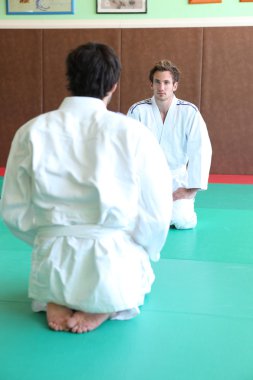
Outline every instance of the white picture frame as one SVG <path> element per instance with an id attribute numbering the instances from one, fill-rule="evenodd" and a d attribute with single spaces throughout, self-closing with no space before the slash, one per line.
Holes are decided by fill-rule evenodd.
<path id="1" fill-rule="evenodd" d="M 95 0 L 97 1 L 96 6 L 96 12 L 99 13 L 147 13 L 147 0 Z"/>

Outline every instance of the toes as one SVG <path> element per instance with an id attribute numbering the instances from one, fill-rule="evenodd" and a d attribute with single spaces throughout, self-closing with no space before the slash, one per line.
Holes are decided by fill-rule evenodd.
<path id="1" fill-rule="evenodd" d="M 79 324 L 77 324 L 71 328 L 71 332 L 75 333 L 79 333 L 79 334 L 88 332 L 88 328 L 85 326 L 81 324 L 81 325 Z"/>
<path id="2" fill-rule="evenodd" d="M 51 329 L 55 331 L 62 331 L 63 329 L 61 326 L 54 322 L 49 322 L 48 324 Z"/>
<path id="3" fill-rule="evenodd" d="M 70 317 L 67 322 L 67 326 L 71 329 L 72 329 L 76 326 L 77 322 L 75 318 L 74 317 Z"/>
<path id="4" fill-rule="evenodd" d="M 59 305 L 52 303 L 48 303 L 47 308 L 47 317 L 48 325 L 52 330 L 59 331 L 69 331 L 67 324 L 68 319 L 73 315 L 73 311 L 64 306 Z"/>
<path id="5" fill-rule="evenodd" d="M 84 333 L 88 331 L 87 327 L 85 323 L 77 319 L 75 313 L 74 316 L 68 319 L 70 320 L 67 321 L 67 325 L 70 331 L 74 333 Z"/>
<path id="6" fill-rule="evenodd" d="M 68 327 L 66 322 L 64 321 L 59 323 L 59 320 L 58 322 L 52 321 L 48 321 L 48 325 L 52 330 L 57 331 L 69 331 L 69 327 Z"/>

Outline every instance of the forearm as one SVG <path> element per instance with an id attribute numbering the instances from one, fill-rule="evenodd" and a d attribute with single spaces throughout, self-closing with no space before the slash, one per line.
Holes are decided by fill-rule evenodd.
<path id="1" fill-rule="evenodd" d="M 179 200 L 182 199 L 191 199 L 195 198 L 196 195 L 198 190 L 200 189 L 196 188 L 189 188 L 191 189 L 184 188 L 180 187 L 182 188 L 179 188 L 175 191 L 173 193 L 173 201 Z"/>

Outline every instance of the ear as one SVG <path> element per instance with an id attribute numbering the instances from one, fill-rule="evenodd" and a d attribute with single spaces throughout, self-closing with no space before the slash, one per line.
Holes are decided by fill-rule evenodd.
<path id="1" fill-rule="evenodd" d="M 110 91 L 106 94 L 106 96 L 102 99 L 106 105 L 107 107 L 110 102 L 113 94 L 116 91 L 117 87 L 117 83 L 115 84 L 114 84 Z"/>
<path id="2" fill-rule="evenodd" d="M 119 83 L 115 83 L 112 88 L 110 92 L 111 92 L 112 95 L 116 90 L 118 85 L 118 84 Z"/>
<path id="3" fill-rule="evenodd" d="M 175 92 L 177 90 L 178 86 L 178 82 L 175 82 L 173 86 L 173 92 Z"/>

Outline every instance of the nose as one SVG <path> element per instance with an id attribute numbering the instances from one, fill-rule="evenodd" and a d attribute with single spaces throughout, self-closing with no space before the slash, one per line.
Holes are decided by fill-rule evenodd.
<path id="1" fill-rule="evenodd" d="M 158 86 L 159 90 L 163 90 L 165 86 L 166 85 L 162 82 L 160 82 Z"/>

